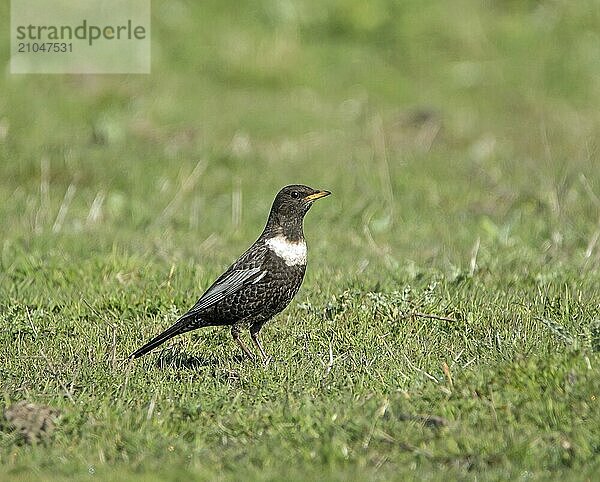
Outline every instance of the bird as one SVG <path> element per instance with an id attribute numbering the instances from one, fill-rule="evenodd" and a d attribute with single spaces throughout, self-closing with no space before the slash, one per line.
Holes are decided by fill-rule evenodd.
<path id="1" fill-rule="evenodd" d="M 129 359 L 139 358 L 175 336 L 200 328 L 212 326 L 230 326 L 232 338 L 248 358 L 254 359 L 254 355 L 240 338 L 243 329 L 248 329 L 253 343 L 258 350 L 263 361 L 267 363 L 269 358 L 262 345 L 259 333 L 264 324 L 287 307 L 299 290 L 305 274 L 307 263 L 307 246 L 303 229 L 303 219 L 315 201 L 330 195 L 330 191 L 311 188 L 305 185 L 296 184 L 283 187 L 275 197 L 264 229 L 258 238 L 204 293 L 192 307 L 169 328 L 129 355 Z"/>

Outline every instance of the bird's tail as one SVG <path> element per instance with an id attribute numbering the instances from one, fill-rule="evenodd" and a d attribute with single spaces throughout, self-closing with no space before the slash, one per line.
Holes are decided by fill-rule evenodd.
<path id="1" fill-rule="evenodd" d="M 128 356 L 129 359 L 139 358 L 173 337 L 204 325 L 201 321 L 187 318 L 185 315 L 178 320 L 175 324 L 154 338 L 137 350 Z"/>

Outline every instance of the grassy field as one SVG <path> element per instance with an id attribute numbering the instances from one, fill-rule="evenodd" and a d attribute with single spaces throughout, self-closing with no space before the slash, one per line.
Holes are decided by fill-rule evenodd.
<path id="1" fill-rule="evenodd" d="M 0 480 L 235 480 L 546 479 L 591 480 L 600 472 L 600 60 L 600 12 L 598 1 L 409 2 L 318 1 L 196 2 L 189 0 L 153 4 L 151 76 L 104 76 L 10 75 L 5 67 L 0 88 L 0 412 L 21 399 L 58 409 L 62 414 L 51 437 L 37 444 L 25 444 L 5 423 L 0 435 Z M 263 329 L 264 343 L 275 359 L 267 367 L 242 360 L 226 329 L 210 328 L 179 337 L 136 363 L 122 362 L 126 355 L 173 322 L 260 233 L 274 194 L 284 185 L 300 182 L 335 193 L 316 205 L 305 219 L 310 264 L 302 289 L 291 306 Z M 8 5 L 1 4 L 0 26 L 8 29 Z"/>

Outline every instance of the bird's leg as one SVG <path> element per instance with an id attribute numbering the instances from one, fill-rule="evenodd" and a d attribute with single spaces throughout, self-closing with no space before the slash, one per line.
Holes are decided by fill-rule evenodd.
<path id="1" fill-rule="evenodd" d="M 246 346 L 243 342 L 240 337 L 240 329 L 239 325 L 234 324 L 231 329 L 231 334 L 234 340 L 239 346 L 245 354 L 246 356 L 252 360 L 254 360 L 254 356 L 252 353 Z"/>
<path id="2" fill-rule="evenodd" d="M 269 362 L 270 357 L 266 353 L 260 341 L 259 333 L 260 325 L 252 325 L 250 328 L 251 339 L 260 352 L 262 357 L 263 362 L 266 364 Z"/>

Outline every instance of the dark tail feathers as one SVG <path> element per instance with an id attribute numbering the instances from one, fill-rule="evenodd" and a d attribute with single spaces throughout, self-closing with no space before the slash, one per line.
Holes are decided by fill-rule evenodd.
<path id="1" fill-rule="evenodd" d="M 128 359 L 135 359 L 144 355 L 168 340 L 178 335 L 194 329 L 204 325 L 198 320 L 191 320 L 185 317 L 182 317 L 172 326 L 151 340 L 133 353 L 129 355 Z"/>

